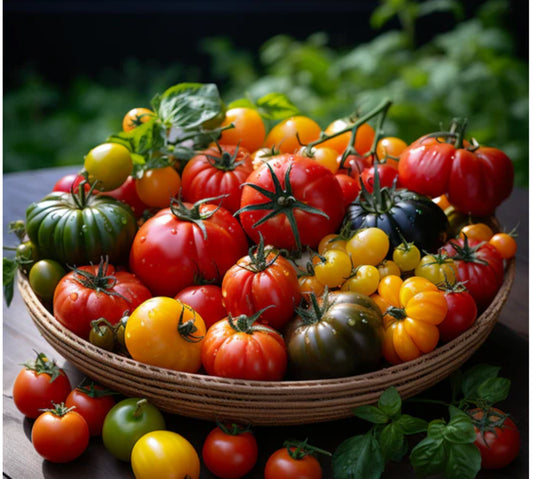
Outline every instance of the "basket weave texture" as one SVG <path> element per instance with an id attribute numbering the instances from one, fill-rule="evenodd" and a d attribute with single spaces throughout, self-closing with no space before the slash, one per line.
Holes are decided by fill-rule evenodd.
<path id="1" fill-rule="evenodd" d="M 56 351 L 90 378 L 113 390 L 132 397 L 144 397 L 164 411 L 205 420 L 229 420 L 256 425 L 289 425 L 308 424 L 340 419 L 351 416 L 353 407 L 376 402 L 383 391 L 393 385 L 404 398 L 416 395 L 447 377 L 461 366 L 484 342 L 497 322 L 499 314 L 510 292 L 515 274 L 514 259 L 507 266 L 503 285 L 489 307 L 484 311 L 471 328 L 454 340 L 415 360 L 360 375 L 336 379 L 301 381 L 250 381 L 221 378 L 200 374 L 184 373 L 147 365 L 114 353 L 103 350 L 80 338 L 61 325 L 39 300 L 32 290 L 25 276 L 18 274 L 18 288 L 33 320 L 42 336 Z"/>

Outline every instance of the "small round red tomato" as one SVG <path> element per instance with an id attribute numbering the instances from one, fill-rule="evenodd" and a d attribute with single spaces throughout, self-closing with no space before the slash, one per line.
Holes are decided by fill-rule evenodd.
<path id="1" fill-rule="evenodd" d="M 98 385 L 91 381 L 77 387 L 70 392 L 65 401 L 66 408 L 74 408 L 87 422 L 91 436 L 99 436 L 102 431 L 102 427 L 106 416 L 109 411 L 115 404 L 114 393 Z"/>
<path id="2" fill-rule="evenodd" d="M 71 188 L 76 194 L 78 190 L 78 186 L 85 178 L 80 174 L 74 174 L 68 174 L 60 178 L 54 185 L 52 191 L 71 192 Z M 87 182 L 85 185 L 85 189 L 87 192 L 90 188 L 90 186 Z"/>
<path id="3" fill-rule="evenodd" d="M 374 129 L 368 123 L 364 123 L 358 127 L 353 145 L 358 154 L 364 155 L 370 151 L 374 139 L 375 133 Z M 344 152 L 350 143 L 351 135 L 351 131 L 347 131 L 325 141 L 319 144 L 321 145 L 319 146 L 333 148 L 341 154 Z M 338 119 L 329 124 L 325 131 L 326 135 L 332 135 L 341 131 L 353 124 L 353 122 L 349 119 Z"/>
<path id="4" fill-rule="evenodd" d="M 490 238 L 489 242 L 500 254 L 503 259 L 510 259 L 514 257 L 516 253 L 517 249 L 517 243 L 515 239 L 510 234 L 506 233 L 497 233 Z"/>
<path id="5" fill-rule="evenodd" d="M 444 319 L 438 326 L 441 341 L 446 342 L 450 341 L 458 336 L 472 326 L 476 319 L 478 310 L 475 300 L 462 284 L 458 284 L 462 286 L 454 286 L 449 291 L 445 291 L 445 297 L 447 305 L 447 312 Z"/>
<path id="6" fill-rule="evenodd" d="M 264 479 L 322 479 L 322 468 L 319 461 L 312 455 L 304 450 L 300 448 L 294 447 L 284 447 L 275 451 L 269 457 L 265 466 L 264 475 Z"/>
<path id="7" fill-rule="evenodd" d="M 520 451 L 521 440 L 519 431 L 515 423 L 509 416 L 499 409 L 492 407 L 485 410 L 478 408 L 469 411 L 476 433 L 476 440 L 473 442 L 480 451 L 483 469 L 499 469 L 507 466 L 517 457 Z"/>
<path id="8" fill-rule="evenodd" d="M 59 404 L 48 410 L 39 416 L 35 421 L 32 427 L 31 437 L 35 450 L 48 461 L 56 463 L 64 463 L 69 462 L 77 458 L 85 451 L 88 446 L 90 437 L 89 428 L 86 421 L 80 414 L 73 410 L 68 408 L 63 404 Z"/>
<path id="9" fill-rule="evenodd" d="M 137 107 L 139 108 L 134 108 L 127 112 L 123 118 L 122 125 L 123 131 L 126 132 L 130 131 L 143 124 L 147 122 L 155 116 L 153 111 L 143 107 Z"/>
<path id="10" fill-rule="evenodd" d="M 335 177 L 341 188 L 343 199 L 344 206 L 346 207 L 354 201 L 357 197 L 360 191 L 360 185 L 358 181 L 354 178 L 348 175 L 341 173 L 336 173 Z"/>
<path id="11" fill-rule="evenodd" d="M 252 152 L 260 148 L 265 140 L 266 130 L 264 122 L 258 111 L 252 108 L 240 107 L 235 107 L 226 111 L 225 117 L 220 127 L 225 127 L 233 124 L 234 127 L 222 131 L 219 143 L 225 145 L 237 145 L 241 146 L 247 150 Z"/>
<path id="12" fill-rule="evenodd" d="M 321 132 L 320 126 L 312 119 L 308 117 L 299 115 L 288 118 L 275 125 L 268 134 L 265 140 L 265 146 L 269 148 L 275 146 L 282 153 L 294 153 L 300 148 L 318 139 Z"/>
<path id="13" fill-rule="evenodd" d="M 221 287 L 217 285 L 208 284 L 206 285 L 193 285 L 185 288 L 178 293 L 174 298 L 188 305 L 198 312 L 204 321 L 207 330 L 213 324 L 227 316 L 227 312 L 224 306 Z"/>
<path id="14" fill-rule="evenodd" d="M 189 160 L 182 173 L 182 189 L 181 194 L 183 200 L 193 203 L 204 199 L 221 197 L 217 200 L 212 200 L 234 213 L 239 209 L 242 189 L 242 185 L 253 170 L 252 160 L 248 151 L 243 146 L 222 145 L 217 148 L 213 147 L 203 151 Z"/>
<path id="15" fill-rule="evenodd" d="M 398 171 L 390 165 L 377 163 L 373 166 L 364 169 L 361 174 L 360 177 L 366 190 L 373 193 L 375 180 L 376 170 L 379 177 L 380 188 L 387 187 L 391 188 L 398 179 Z"/>
<path id="16" fill-rule="evenodd" d="M 230 316 L 214 324 L 207 332 L 202 345 L 202 363 L 207 374 L 229 378 L 251 380 L 278 381 L 282 379 L 287 367 L 287 354 L 284 340 L 280 333 L 267 325 L 254 325 L 259 313 L 251 317 L 243 315 L 234 318 Z"/>
<path id="17" fill-rule="evenodd" d="M 136 179 L 135 183 L 138 196 L 143 203 L 151 207 L 164 208 L 169 206 L 171 202 L 171 198 L 175 197 L 179 192 L 181 185 L 181 178 L 178 172 L 171 166 L 151 169 L 146 170 L 141 178 Z"/>
<path id="18" fill-rule="evenodd" d="M 13 397 L 14 403 L 18 410 L 27 417 L 32 418 L 38 417 L 43 409 L 52 407 L 52 403 L 59 403 L 64 402 L 71 390 L 71 385 L 69 380 L 63 369 L 58 367 L 55 361 L 49 361 L 47 357 L 42 353 L 38 353 L 35 360 L 24 363 L 24 368 L 20 371 L 15 380 L 13 387 Z"/>
<path id="19" fill-rule="evenodd" d="M 238 479 L 246 476 L 253 468 L 257 462 L 258 454 L 258 447 L 255 437 L 249 428 L 244 428 L 235 424 L 228 426 L 220 424 L 210 431 L 204 442 L 202 450 L 202 455 L 203 461 L 209 471 L 217 477 L 224 479 Z"/>
<path id="20" fill-rule="evenodd" d="M 108 191 L 102 194 L 113 197 L 129 205 L 137 218 L 141 218 L 145 210 L 149 208 L 139 197 L 136 186 L 136 180 L 130 175 L 121 186 L 114 190 Z"/>

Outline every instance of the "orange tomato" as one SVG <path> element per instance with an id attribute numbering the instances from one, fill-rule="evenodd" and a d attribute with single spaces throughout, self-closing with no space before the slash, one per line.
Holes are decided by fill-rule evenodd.
<path id="1" fill-rule="evenodd" d="M 249 151 L 253 152 L 261 147 L 265 139 L 266 129 L 263 120 L 258 111 L 251 108 L 241 107 L 236 107 L 228 110 L 221 125 L 223 127 L 233 124 L 234 128 L 232 128 L 222 131 L 219 142 L 221 144 L 241 145 Z"/>
<path id="2" fill-rule="evenodd" d="M 407 148 L 407 145 L 405 141 L 399 138 L 395 137 L 384 137 L 378 141 L 376 148 L 376 155 L 380 161 L 398 169 L 398 160 L 400 155 L 405 148 Z"/>
<path id="3" fill-rule="evenodd" d="M 372 126 L 367 123 L 365 123 L 358 127 L 355 139 L 353 145 L 355 149 L 359 154 L 363 155 L 369 152 L 372 146 L 374 140 L 375 132 Z M 326 147 L 335 149 L 341 155 L 349 145 L 351 136 L 351 131 L 349 131 L 320 143 L 320 147 Z M 346 119 L 337 119 L 327 126 L 325 133 L 329 135 L 339 132 L 349 126 L 350 122 Z"/>
<path id="4" fill-rule="evenodd" d="M 304 116 L 293 116 L 282 121 L 274 126 L 267 135 L 265 142 L 265 147 L 270 147 L 274 146 L 278 148 L 281 153 L 293 153 L 303 146 L 318 139 L 321 132 L 320 126 L 311 118 Z"/>
<path id="5" fill-rule="evenodd" d="M 127 112 L 125 116 L 123 117 L 122 126 L 124 133 L 132 130 L 154 117 L 154 112 L 146 108 L 140 107 L 138 108 L 134 108 Z"/>
<path id="6" fill-rule="evenodd" d="M 459 236 L 461 238 L 467 235 L 468 240 L 483 241 L 489 241 L 493 237 L 494 233 L 492 229 L 487 224 L 483 223 L 476 223 L 472 224 L 468 224 L 461 228 Z"/>
<path id="7" fill-rule="evenodd" d="M 172 166 L 150 169 L 144 172 L 143 176 L 135 181 L 136 190 L 140 200 L 147 206 L 152 207 L 164 208 L 170 206 L 170 199 L 178 194 L 181 186 L 181 178 L 178 172 Z"/>
<path id="8" fill-rule="evenodd" d="M 489 239 L 489 243 L 495 247 L 501 255 L 503 259 L 509 259 L 514 257 L 516 253 L 517 249 L 517 243 L 515 239 L 509 234 L 505 233 L 497 233 Z"/>

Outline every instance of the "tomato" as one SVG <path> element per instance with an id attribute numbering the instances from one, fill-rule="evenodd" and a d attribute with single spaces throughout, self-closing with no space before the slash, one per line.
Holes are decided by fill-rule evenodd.
<path id="1" fill-rule="evenodd" d="M 369 296 L 376 292 L 381 278 L 380 273 L 377 267 L 372 265 L 360 265 L 354 269 L 354 273 L 346 279 L 341 288 L 342 291 L 354 291 Z"/>
<path id="2" fill-rule="evenodd" d="M 384 137 L 379 140 L 376 147 L 376 152 L 377 158 L 381 161 L 385 160 L 386 164 L 398 169 L 398 161 L 401 154 L 407 147 L 406 141 L 396 137 Z"/>
<path id="3" fill-rule="evenodd" d="M 383 321 L 385 332 L 383 347 L 383 355 L 390 364 L 397 364 L 415 359 L 425 353 L 429 353 L 437 346 L 439 339 L 438 325 L 444 320 L 447 312 L 447 304 L 443 294 L 435 285 L 425 278 L 414 276 L 403 281 L 399 276 L 387 276 L 380 281 L 377 294 L 372 296 L 383 312 Z"/>
<path id="4" fill-rule="evenodd" d="M 503 259 L 510 259 L 514 257 L 516 253 L 517 249 L 517 243 L 515 239 L 510 234 L 506 233 L 497 233 L 490 238 L 489 242 L 499 253 Z"/>
<path id="5" fill-rule="evenodd" d="M 107 319 L 103 318 L 99 318 L 99 319 L 91 321 L 91 328 L 89 334 L 89 342 L 94 345 L 100 348 L 104 349 L 108 351 L 113 351 L 115 348 L 115 336 L 114 327 Z"/>
<path id="6" fill-rule="evenodd" d="M 296 270 L 288 260 L 269 247 L 265 248 L 262 240 L 256 248 L 251 248 L 248 255 L 241 258 L 225 274 L 222 281 L 222 294 L 225 307 L 229 314 L 234 316 L 243 315 L 251 316 L 262 310 L 259 320 L 279 330 L 293 317 L 295 309 L 300 302 L 301 296 Z"/>
<path id="7" fill-rule="evenodd" d="M 376 171 L 379 176 L 381 187 L 391 187 L 398 182 L 398 170 L 391 166 L 386 164 L 375 163 L 377 164 L 364 169 L 361 173 L 360 177 L 365 189 L 369 192 L 373 192 Z"/>
<path id="8" fill-rule="evenodd" d="M 155 114 L 152 110 L 142 107 L 138 107 L 132 109 L 125 114 L 122 121 L 122 128 L 125 133 L 132 130 L 153 118 Z"/>
<path id="9" fill-rule="evenodd" d="M 331 148 L 324 147 L 318 146 L 319 147 L 314 147 L 309 150 L 305 147 L 300 148 L 298 151 L 299 155 L 308 157 L 313 159 L 317 162 L 330 170 L 333 174 L 337 173 L 339 167 L 338 156 L 338 152 Z"/>
<path id="10" fill-rule="evenodd" d="M 311 454 L 296 447 L 284 447 L 277 450 L 270 455 L 265 465 L 264 476 L 265 479 L 322 479 L 322 469 L 318 460 Z"/>
<path id="11" fill-rule="evenodd" d="M 392 259 L 403 273 L 404 272 L 412 271 L 419 265 L 421 258 L 420 250 L 412 243 L 402 242 L 394 249 Z"/>
<path id="12" fill-rule="evenodd" d="M 478 312 L 476 303 L 474 299 L 463 284 L 459 283 L 459 286 L 451 287 L 445 290 L 445 297 L 447 305 L 447 313 L 443 321 L 438 325 L 441 341 L 448 342 L 457 337 L 473 325 L 477 317 Z"/>
<path id="13" fill-rule="evenodd" d="M 275 125 L 268 133 L 264 143 L 265 147 L 276 147 L 282 153 L 287 153 L 291 154 L 296 152 L 302 146 L 304 146 L 318 139 L 321 132 L 320 126 L 312 119 L 308 117 L 299 115 L 288 118 Z"/>
<path id="14" fill-rule="evenodd" d="M 54 185 L 52 192 L 65 192 L 69 193 L 72 189 L 76 193 L 78 189 L 79 184 L 85 179 L 83 175 L 74 173 L 72 174 L 68 174 L 60 178 Z M 85 188 L 87 191 L 90 187 L 89 184 L 84 184 Z"/>
<path id="15" fill-rule="evenodd" d="M 36 245 L 40 258 L 53 259 L 65 264 L 81 266 L 99 262 L 102 256 L 108 256 L 111 263 L 121 264 L 126 258 L 137 228 L 136 218 L 128 206 L 108 196 L 86 193 L 84 189 L 79 189 L 78 193 L 55 192 L 46 196 L 40 201 L 30 204 L 26 211 L 26 225 L 28 237 Z"/>
<path id="16" fill-rule="evenodd" d="M 250 317 L 243 315 L 233 318 L 231 316 L 216 323 L 207 331 L 202 347 L 202 363 L 207 374 L 229 378 L 251 380 L 278 381 L 283 378 L 287 364 L 287 356 L 285 344 L 282 336 L 274 329 L 266 325 L 253 325 L 260 313 Z"/>
<path id="17" fill-rule="evenodd" d="M 144 203 L 139 197 L 136 186 L 136 180 L 130 175 L 123 184 L 116 189 L 101 193 L 107 196 L 110 196 L 126 204 L 130 207 L 137 218 L 141 218 L 146 210 L 150 207 Z"/>
<path id="18" fill-rule="evenodd" d="M 143 363 L 164 368 L 194 373 L 200 369 L 201 363 L 201 343 L 205 335 L 205 325 L 203 319 L 189 306 L 176 299 L 161 296 L 151 298 L 140 305 L 131 313 L 127 321 L 125 331 L 125 346 L 133 359 Z"/>
<path id="19" fill-rule="evenodd" d="M 478 241 L 488 241 L 493 237 L 494 233 L 491 227 L 484 223 L 474 223 L 466 225 L 461 228 L 459 236 L 461 237 L 468 236 L 469 241 L 473 240 Z"/>
<path id="20" fill-rule="evenodd" d="M 514 422 L 509 416 L 499 409 L 494 407 L 486 409 L 477 408 L 469 411 L 468 412 L 472 419 L 476 434 L 476 438 L 474 443 L 481 453 L 481 467 L 484 469 L 499 469 L 507 466 L 517 457 L 520 451 L 521 441 L 519 430 Z"/>
<path id="21" fill-rule="evenodd" d="M 243 189 L 239 213 L 242 226 L 255 243 L 259 243 L 259 235 L 263 236 L 265 243 L 281 248 L 298 249 L 305 245 L 315 248 L 324 235 L 337 231 L 344 216 L 343 196 L 338 182 L 329 170 L 310 159 L 295 155 L 282 155 L 271 160 L 252 172 L 248 178 Z"/>
<path id="22" fill-rule="evenodd" d="M 357 131 L 353 145 L 357 153 L 364 155 L 370 151 L 374 140 L 375 132 L 373 128 L 367 123 L 364 123 L 357 128 Z M 320 143 L 320 147 L 326 147 L 335 149 L 340 154 L 342 154 L 350 144 L 351 136 L 351 131 L 347 131 Z M 328 125 L 324 133 L 329 136 L 340 132 L 354 123 L 349 119 L 337 119 Z"/>
<path id="23" fill-rule="evenodd" d="M 97 182 L 97 186 L 100 191 L 110 191 L 116 189 L 124 183 L 133 170 L 133 162 L 129 150 L 123 145 L 116 143 L 104 143 L 94 148 L 85 156 L 84 163 L 84 168 L 88 173 L 90 183 Z"/>
<path id="24" fill-rule="evenodd" d="M 52 408 L 47 410 L 37 417 L 32 427 L 31 435 L 31 439 L 35 449 L 40 455 L 50 462 L 59 463 L 65 463 L 73 460 L 80 456 L 88 447 L 90 435 L 88 425 L 84 418 L 80 414 L 73 410 L 68 408 L 63 404 L 54 404 Z"/>
<path id="25" fill-rule="evenodd" d="M 444 211 L 451 206 L 446 195 L 444 194 L 432 199 L 434 200 L 432 201 L 434 202 Z"/>
<path id="26" fill-rule="evenodd" d="M 126 271 L 116 271 L 114 266 L 102 261 L 99 265 L 85 266 L 75 269 L 63 277 L 56 288 L 53 301 L 53 308 L 56 319 L 64 326 L 82 338 L 88 339 L 92 321 L 104 317 L 112 324 L 118 323 L 125 312 L 132 310 L 144 301 L 152 296 L 150 292 L 136 276 Z"/>
<path id="27" fill-rule="evenodd" d="M 239 223 L 227 209 L 200 201 L 194 204 L 173 201 L 170 207 L 161 210 L 141 226 L 132 244 L 130 255 L 130 268 L 155 295 L 173 297 L 184 288 L 200 282 L 219 282 L 227 271 L 236 261 L 247 253 L 248 247 L 247 239 Z"/>
<path id="28" fill-rule="evenodd" d="M 351 238 L 346 242 L 346 251 L 350 256 L 354 266 L 365 265 L 376 265 L 383 261 L 387 255 L 390 247 L 389 237 L 382 229 L 375 227 L 362 228 L 355 232 Z"/>
<path id="29" fill-rule="evenodd" d="M 55 289 L 66 273 L 65 269 L 58 261 L 47 259 L 42 259 L 33 264 L 29 272 L 29 282 L 32 289 L 42 300 L 49 301 L 53 299 Z"/>
<path id="30" fill-rule="evenodd" d="M 445 193 L 450 202 L 458 211 L 475 216 L 490 216 L 499 204 L 509 196 L 513 187 L 514 172 L 511 160 L 501 151 L 495 148 L 466 145 L 461 141 L 462 134 L 453 132 L 439 138 L 424 136 L 413 143 L 401 154 L 398 167 L 400 181 L 406 188 L 431 197 L 437 197 Z"/>
<path id="31" fill-rule="evenodd" d="M 466 238 L 452 239 L 442 247 L 442 251 L 445 251 L 455 262 L 457 269 L 457 280 L 465 283 L 466 287 L 475 300 L 479 310 L 482 311 L 489 305 L 495 296 L 503 282 L 504 276 L 504 266 L 503 259 L 495 247 L 488 243 L 473 241 L 469 241 L 467 236 Z"/>
<path id="32" fill-rule="evenodd" d="M 161 430 L 165 430 L 165 420 L 158 408 L 151 404 L 146 399 L 138 398 L 128 398 L 122 400 L 115 404 L 107 414 L 105 418 L 102 430 L 102 438 L 105 448 L 115 457 L 120 460 L 128 462 L 130 459 L 133 447 L 138 440 L 148 432 Z"/>
<path id="33" fill-rule="evenodd" d="M 397 264 L 393 261 L 387 259 L 380 263 L 376 266 L 379 272 L 380 276 L 380 281 L 384 277 L 388 275 L 392 275 L 401 276 L 401 271 Z"/>
<path id="34" fill-rule="evenodd" d="M 87 422 L 91 436 L 97 436 L 101 435 L 103 425 L 106 415 L 115 404 L 114 393 L 98 385 L 91 381 L 89 381 L 77 387 L 70 392 L 65 401 L 65 405 L 68 409 L 74 407 L 76 412 L 78 412 Z"/>
<path id="35" fill-rule="evenodd" d="M 339 164 L 339 168 L 338 172 L 346 174 L 357 180 L 358 185 L 359 183 L 359 177 L 363 170 L 372 166 L 372 161 L 371 157 L 364 157 L 356 154 L 352 154 L 345 157 L 343 155 L 339 155 L 337 159 Z"/>
<path id="36" fill-rule="evenodd" d="M 39 259 L 38 252 L 36 247 L 34 243 L 30 241 L 23 241 L 16 247 L 15 256 L 15 260 L 21 270 L 24 274 L 28 274 L 32 267 Z"/>
<path id="37" fill-rule="evenodd" d="M 264 122 L 261 116 L 257 110 L 251 108 L 241 107 L 236 107 L 226 111 L 225 117 L 220 127 L 222 128 L 232 124 L 235 127 L 222 131 L 220 139 L 217 141 L 222 145 L 239 145 L 248 151 L 252 152 L 260 148 L 265 140 L 266 130 Z"/>
<path id="38" fill-rule="evenodd" d="M 427 254 L 422 257 L 414 270 L 414 274 L 417 276 L 423 277 L 437 285 L 444 283 L 456 284 L 458 275 L 458 273 L 455 261 L 446 254 L 441 252 L 436 254 Z"/>
<path id="39" fill-rule="evenodd" d="M 252 161 L 248 151 L 243 146 L 226 146 L 222 145 L 217 148 L 212 147 L 191 158 L 187 163 L 182 173 L 182 199 L 192 203 L 204 199 L 225 196 L 217 200 L 212 200 L 234 213 L 239 209 L 242 184 L 253 170 Z"/>
<path id="40" fill-rule="evenodd" d="M 178 172 L 171 166 L 149 169 L 144 172 L 141 178 L 136 179 L 135 185 L 138 197 L 143 203 L 151 207 L 163 208 L 168 207 L 171 202 L 171 198 L 174 198 L 180 190 L 181 184 L 181 178 Z"/>
<path id="41" fill-rule="evenodd" d="M 24 367 L 18 374 L 13 385 L 13 401 L 18 410 L 27 417 L 34 419 L 41 414 L 41 409 L 52 407 L 52 403 L 61 403 L 66 399 L 71 390 L 71 385 L 69 380 L 63 369 L 58 367 L 55 361 L 49 361 L 44 353 L 38 353 L 35 360 L 24 363 Z"/>
<path id="42" fill-rule="evenodd" d="M 202 455 L 203 461 L 209 471 L 217 477 L 224 479 L 238 479 L 246 476 L 253 468 L 257 462 L 258 454 L 258 447 L 255 437 L 249 428 L 244 428 L 235 424 L 228 426 L 220 424 L 210 431 L 203 444 L 202 451 Z"/>
<path id="43" fill-rule="evenodd" d="M 318 254 L 322 255 L 329 250 L 336 250 L 346 252 L 346 244 L 347 240 L 341 235 L 334 233 L 324 236 L 320 241 L 318 247 Z"/>
<path id="44" fill-rule="evenodd" d="M 311 304 L 308 308 L 298 310 L 298 315 L 288 326 L 285 334 L 289 358 L 289 367 L 291 375 L 298 379 L 322 379 L 348 376 L 376 369 L 382 356 L 381 352 L 383 332 L 381 311 L 372 299 L 365 295 L 354 292 L 330 292 L 319 300 L 311 296 Z"/>
<path id="45" fill-rule="evenodd" d="M 204 285 L 195 285 L 187 287 L 180 291 L 174 298 L 193 308 L 203 319 L 207 330 L 214 323 L 227 316 L 227 312 L 224 306 L 221 287 L 216 285 L 208 284 Z"/>
<path id="46" fill-rule="evenodd" d="M 314 266 L 315 276 L 321 283 L 331 289 L 332 288 L 340 287 L 344 282 L 350 276 L 352 268 L 352 263 L 349 255 L 344 251 L 332 249 L 323 253 L 321 259 Z"/>
<path id="47" fill-rule="evenodd" d="M 319 281 L 316 277 L 314 273 L 301 274 L 298 279 L 300 290 L 302 296 L 306 301 L 310 301 L 311 294 L 314 294 L 317 298 L 323 295 L 325 289 L 325 285 Z"/>
<path id="48" fill-rule="evenodd" d="M 357 197 L 360 191 L 360 185 L 358 181 L 352 177 L 342 173 L 335 174 L 335 178 L 338 182 L 341 188 L 342 193 L 344 202 L 344 207 L 347 208 L 349 204 L 353 202 Z"/>

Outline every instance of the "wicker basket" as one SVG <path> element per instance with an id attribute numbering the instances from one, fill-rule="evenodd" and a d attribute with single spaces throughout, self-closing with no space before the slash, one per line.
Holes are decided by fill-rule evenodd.
<path id="1" fill-rule="evenodd" d="M 350 417 L 352 408 L 376 402 L 383 391 L 394 385 L 404 398 L 415 395 L 444 379 L 461 366 L 487 338 L 497 321 L 500 312 L 510 292 L 515 274 L 515 262 L 511 261 L 506 270 L 504 282 L 493 302 L 470 329 L 454 340 L 415 360 L 362 375 L 326 380 L 269 382 L 227 379 L 198 374 L 183 373 L 147 365 L 101 349 L 78 337 L 61 325 L 39 301 L 23 275 L 18 275 L 18 287 L 34 322 L 42 335 L 61 355 L 89 377 L 109 388 L 129 396 L 146 398 L 162 410 L 190 417 L 208 420 L 230 420 L 259 425 L 292 425 L 314 423 Z"/>

